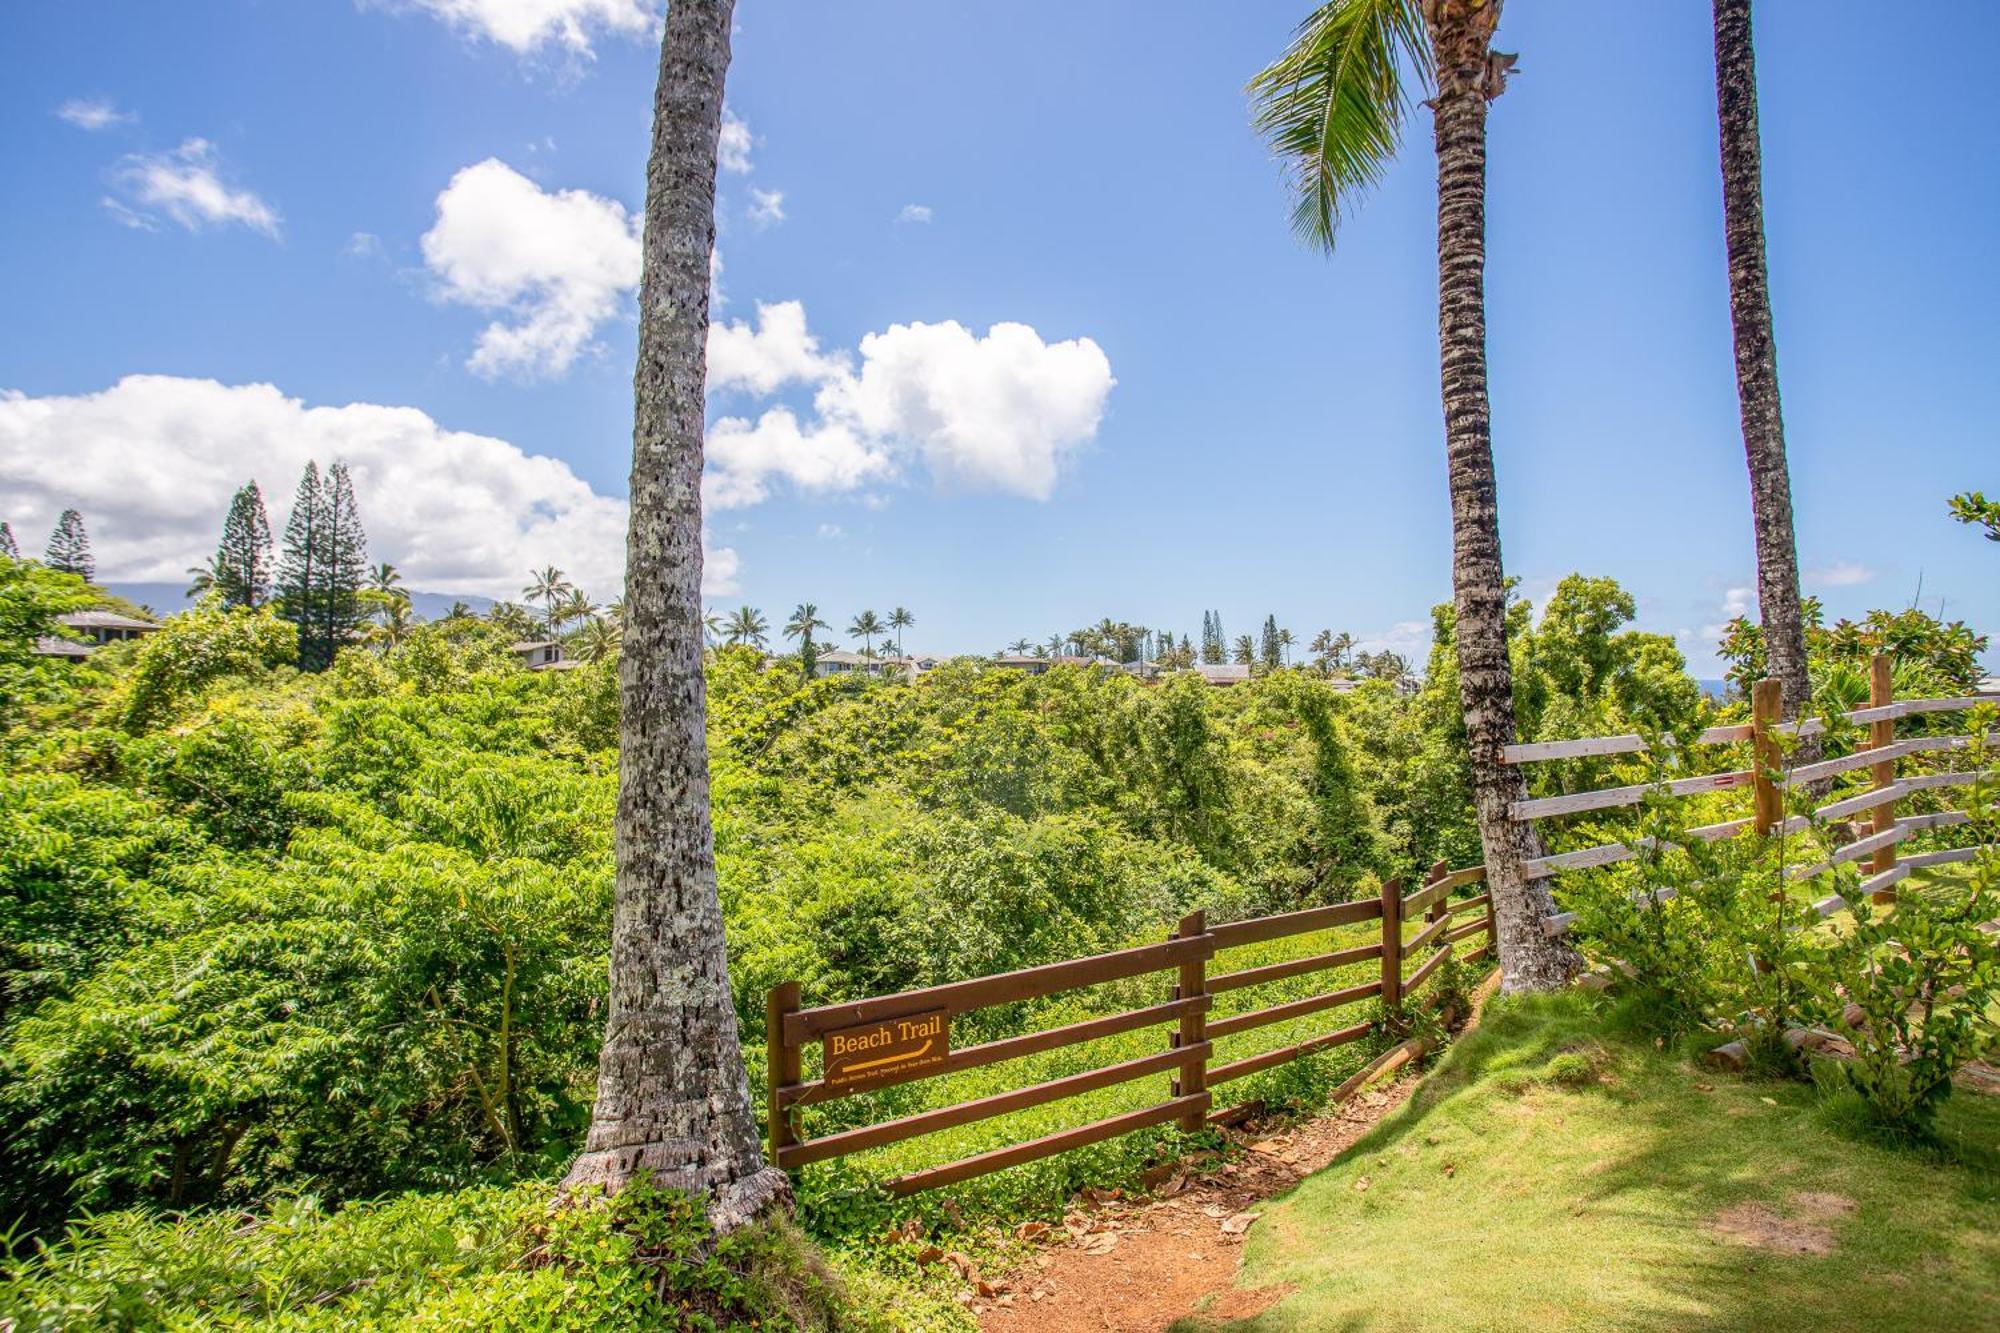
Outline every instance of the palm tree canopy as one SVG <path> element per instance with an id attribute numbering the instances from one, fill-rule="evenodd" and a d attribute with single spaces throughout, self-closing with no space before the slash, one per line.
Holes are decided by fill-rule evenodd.
<path id="1" fill-rule="evenodd" d="M 370 584 L 376 591 L 389 592 L 402 582 L 401 575 L 394 565 L 388 562 L 381 562 L 370 571 Z"/>
<path id="2" fill-rule="evenodd" d="M 531 573 L 530 582 L 522 591 L 523 600 L 550 602 L 570 591 L 570 586 L 563 571 L 553 566 L 548 566 L 541 570 Z"/>
<path id="3" fill-rule="evenodd" d="M 754 644 L 760 647 L 765 644 L 769 624 L 759 611 L 746 605 L 731 613 L 725 624 L 725 636 L 731 644 Z"/>
<path id="4" fill-rule="evenodd" d="M 1406 69 L 1427 85 L 1431 80 L 1432 58 L 1420 0 L 1328 0 L 1302 21 L 1289 48 L 1249 82 L 1254 124 L 1284 166 L 1294 197 L 1292 229 L 1304 243 L 1330 252 L 1345 205 L 1380 181 L 1397 150 L 1413 97 L 1405 82 Z"/>
<path id="5" fill-rule="evenodd" d="M 886 622 L 891 628 L 901 629 L 914 625 L 915 621 L 914 615 L 905 608 L 898 606 L 889 614 Z"/>
<path id="6" fill-rule="evenodd" d="M 809 638 L 813 630 L 818 629 L 830 628 L 827 622 L 819 618 L 817 605 L 808 603 L 797 605 L 783 631 L 787 637 L 800 638 Z"/>

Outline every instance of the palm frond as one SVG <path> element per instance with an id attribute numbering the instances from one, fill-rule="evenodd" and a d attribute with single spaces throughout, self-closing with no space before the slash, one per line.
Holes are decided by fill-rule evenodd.
<path id="1" fill-rule="evenodd" d="M 1304 20 L 1287 50 L 1249 82 L 1254 124 L 1283 164 L 1295 197 L 1291 226 L 1302 242 L 1331 251 L 1344 206 L 1379 181 L 1399 146 L 1403 123 L 1412 103 L 1406 73 L 1428 85 L 1431 78 L 1430 51 L 1419 0 L 1328 0 Z"/>

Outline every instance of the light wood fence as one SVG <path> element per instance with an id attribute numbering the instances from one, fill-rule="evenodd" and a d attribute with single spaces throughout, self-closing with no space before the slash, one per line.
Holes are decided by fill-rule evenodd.
<path id="1" fill-rule="evenodd" d="M 1173 1124 L 1189 1132 L 1232 1117 L 1245 1108 L 1214 1109 L 1215 1088 L 1372 1035 L 1381 1020 L 1369 1017 L 1242 1058 L 1217 1063 L 1214 1044 L 1229 1036 L 1377 1001 L 1386 1015 L 1403 1011 L 1463 944 L 1484 940 L 1456 955 L 1463 964 L 1491 954 L 1492 909 L 1486 894 L 1452 900 L 1451 891 L 1470 882 L 1438 865 L 1422 888 L 1406 896 L 1392 879 L 1377 897 L 1231 923 L 1209 924 L 1201 911 L 1185 916 L 1166 942 L 891 995 L 806 1008 L 796 981 L 771 988 L 767 1007 L 769 1152 L 773 1163 L 790 1170 L 1146 1078 L 1168 1078 L 1165 1098 L 1137 1109 L 902 1176 L 886 1183 L 900 1195 L 940 1187 L 1145 1128 Z M 808 1138 L 801 1122 L 807 1108 L 876 1090 L 1156 1027 L 1171 1029 L 1159 1051 L 1024 1087 Z M 1174 974 L 1170 1001 L 954 1049 L 949 1044 L 950 1020 L 975 1011 L 1160 973 Z M 1365 944 L 1234 971 L 1211 971 L 1218 952 L 1367 922 L 1379 922 L 1379 934 Z M 1215 996 L 1379 960 L 1379 979 L 1219 1018 L 1210 1017 Z M 816 1043 L 822 1048 L 821 1074 L 805 1078 L 805 1052 Z M 856 1050 L 872 1058 L 856 1062 L 845 1057 Z"/>
<path id="2" fill-rule="evenodd" d="M 1787 767 L 1780 738 L 1824 735 L 1825 720 L 1782 723 L 1778 681 L 1761 680 L 1752 689 L 1752 722 L 1707 729 L 1696 740 L 1702 746 L 1750 745 L 1750 767 L 1671 780 L 1664 789 L 1677 797 L 1740 789 L 1751 793 L 1751 813 L 1745 817 L 1689 829 L 1688 836 L 1711 842 L 1752 832 L 1797 834 L 1820 822 L 1867 816 L 1867 832 L 1836 848 L 1822 860 L 1791 870 L 1794 880 L 1810 880 L 1843 865 L 1866 860 L 1865 877 L 1858 888 L 1880 901 L 1893 900 L 1894 886 L 1917 868 L 1973 860 L 1980 848 L 1956 847 L 1904 854 L 1901 845 L 1929 831 L 1967 824 L 1965 812 L 1948 810 L 1898 818 L 1897 804 L 1919 791 L 1971 786 L 1981 775 L 1965 769 L 1902 774 L 1901 761 L 1919 756 L 1969 750 L 1977 737 L 1964 733 L 1896 738 L 1898 721 L 2000 703 L 2000 694 L 1895 700 L 1891 680 L 1891 658 L 1879 655 L 1871 661 L 1869 706 L 1842 713 L 1846 722 L 1868 728 L 1867 743 L 1853 754 Z M 1518 801 L 1509 812 L 1515 821 L 1534 821 L 1638 805 L 1655 786 L 1634 784 Z M 1644 753 L 1645 738 L 1629 734 L 1511 745 L 1503 759 L 1512 764 Z M 1647 839 L 1605 843 L 1536 858 L 1525 865 L 1530 880 L 1612 865 L 1653 850 Z M 1816 808 L 1811 816 L 1783 814 L 1786 791 L 1866 769 L 1870 787 Z M 1550 936 L 1569 932 L 1576 913 L 1561 911 L 1543 923 Z M 1832 894 L 1814 904 L 1824 917 L 1844 908 L 1844 897 Z M 1636 893 L 1634 900 L 1652 904 L 1674 897 L 1671 888 Z M 1484 878 L 1483 866 L 1453 873 L 1471 883 Z M 2000 731 L 1984 739 L 2000 746 Z"/>

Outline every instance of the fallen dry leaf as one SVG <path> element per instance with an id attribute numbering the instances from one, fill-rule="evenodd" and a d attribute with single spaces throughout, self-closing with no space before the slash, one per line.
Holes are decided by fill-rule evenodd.
<path id="1" fill-rule="evenodd" d="M 1047 1223 L 1032 1221 L 1021 1224 L 1015 1230 L 1015 1238 L 1031 1243 L 1039 1240 L 1048 1235 L 1051 1229 Z"/>
<path id="2" fill-rule="evenodd" d="M 1092 1236 L 1084 1242 L 1083 1247 L 1086 1253 L 1097 1255 L 1107 1254 L 1116 1247 L 1119 1238 L 1116 1232 L 1103 1232 Z"/>
<path id="3" fill-rule="evenodd" d="M 1354 1190 L 1358 1192 L 1365 1192 L 1370 1186 L 1372 1182 L 1370 1177 L 1365 1175 L 1358 1178 L 1353 1185 Z"/>
<path id="4" fill-rule="evenodd" d="M 916 1262 L 921 1265 L 926 1265 L 938 1262 L 945 1257 L 945 1252 L 940 1248 L 933 1245 L 920 1250 L 916 1257 Z"/>
<path id="5" fill-rule="evenodd" d="M 1221 1222 L 1220 1227 L 1223 1234 L 1238 1235 L 1245 1233 L 1262 1214 L 1253 1212 L 1243 1212 L 1232 1215 Z"/>

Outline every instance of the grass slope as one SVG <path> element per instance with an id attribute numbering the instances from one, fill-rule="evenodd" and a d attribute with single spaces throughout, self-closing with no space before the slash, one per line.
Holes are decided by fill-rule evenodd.
<path id="1" fill-rule="evenodd" d="M 1691 1328 L 1942 1330 L 2000 1326 L 2000 1099 L 1954 1096 L 1941 1119 L 1949 1154 L 1891 1150 L 1858 1141 L 1830 1127 L 1811 1087 L 1713 1076 L 1674 1056 L 1611 1034 L 1586 997 L 1573 994 L 1494 1002 L 1482 1027 L 1457 1046 L 1407 1109 L 1267 1213 L 1252 1234 L 1240 1283 L 1249 1287 L 1294 1286 L 1292 1294 L 1257 1318 L 1228 1327 L 1245 1330 Z M 1828 1254 L 1781 1252 L 1725 1236 L 1761 1225 L 1831 1246 Z"/>

